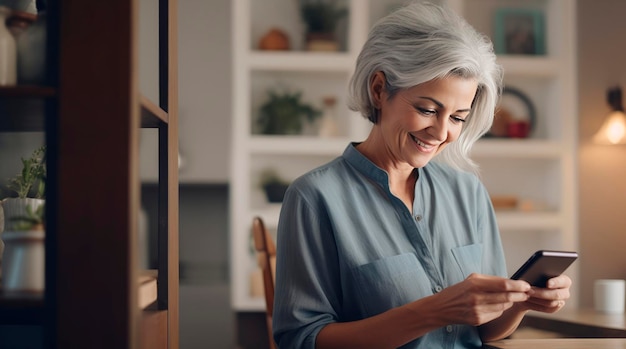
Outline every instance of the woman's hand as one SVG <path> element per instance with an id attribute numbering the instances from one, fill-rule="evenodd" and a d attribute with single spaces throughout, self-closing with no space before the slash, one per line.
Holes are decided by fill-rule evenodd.
<path id="1" fill-rule="evenodd" d="M 452 324 L 484 325 L 479 328 L 481 338 L 486 341 L 502 338 L 515 329 L 523 316 L 524 310 L 509 312 L 514 316 L 504 316 L 504 322 L 496 323 L 495 319 L 500 320 L 503 314 L 515 304 L 524 304 L 529 299 L 528 292 L 532 292 L 528 282 L 487 275 L 471 274 L 468 278 L 437 293 L 371 317 L 356 321 L 328 323 L 318 334 L 316 343 L 318 347 L 333 347 L 337 348 L 356 347 L 397 348 L 436 329 Z"/>
<path id="2" fill-rule="evenodd" d="M 471 274 L 468 278 L 461 282 L 445 289 L 435 296 L 440 303 L 442 316 L 447 324 L 466 324 L 476 326 L 481 325 L 499 317 L 516 303 L 528 301 L 531 290 L 531 286 L 525 281 L 514 280 L 493 276 L 477 274 Z M 547 294 L 542 294 L 542 297 L 555 297 Z M 533 302 L 533 306 L 539 306 Z"/>
<path id="3" fill-rule="evenodd" d="M 549 279 L 545 288 L 541 288 L 533 287 L 528 293 L 530 297 L 527 301 L 523 303 L 523 306 L 529 310 L 533 310 L 548 313 L 553 313 L 559 310 L 564 306 L 566 301 L 570 296 L 570 287 L 572 283 L 571 279 L 565 275 L 560 275 L 560 276 Z"/>

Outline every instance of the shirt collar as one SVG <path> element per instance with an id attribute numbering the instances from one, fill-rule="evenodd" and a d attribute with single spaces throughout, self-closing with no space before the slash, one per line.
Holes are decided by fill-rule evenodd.
<path id="1" fill-rule="evenodd" d="M 389 184 L 388 173 L 376 165 L 356 149 L 360 142 L 351 142 L 344 151 L 342 157 L 351 165 L 361 173 L 384 186 L 382 187 L 388 188 Z M 418 173 L 421 178 L 422 169 L 417 168 Z"/>
<path id="2" fill-rule="evenodd" d="M 357 142 L 352 142 L 347 146 L 342 155 L 344 159 L 361 173 L 379 183 L 384 187 L 388 187 L 388 174 L 384 170 L 380 168 L 371 161 L 356 149 L 356 146 L 361 143 Z"/>

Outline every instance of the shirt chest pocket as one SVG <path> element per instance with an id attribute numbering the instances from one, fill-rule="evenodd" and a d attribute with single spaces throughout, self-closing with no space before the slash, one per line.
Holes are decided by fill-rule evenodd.
<path id="1" fill-rule="evenodd" d="M 481 243 L 478 243 L 469 245 L 456 247 L 451 250 L 455 260 L 463 275 L 463 278 L 467 278 L 471 273 L 482 273 L 482 259 L 483 247 Z"/>
<path id="2" fill-rule="evenodd" d="M 432 294 L 430 282 L 420 263 L 414 254 L 409 253 L 383 258 L 367 264 L 354 268 L 351 272 L 354 290 L 353 294 L 359 298 L 356 302 L 364 316 L 371 316 Z"/>

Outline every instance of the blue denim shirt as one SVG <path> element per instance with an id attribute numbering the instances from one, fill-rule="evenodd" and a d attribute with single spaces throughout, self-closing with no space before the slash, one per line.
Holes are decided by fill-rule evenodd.
<path id="1" fill-rule="evenodd" d="M 350 144 L 342 155 L 329 163 L 311 171 L 294 181 L 285 195 L 278 225 L 276 282 L 273 326 L 275 339 L 280 348 L 314 348 L 317 334 L 326 324 L 364 319 L 433 294 L 463 280 L 473 272 L 506 277 L 505 262 L 493 209 L 485 188 L 475 175 L 459 171 L 433 161 L 419 170 L 412 215 L 401 201 L 390 192 L 387 173 L 372 163 Z M 481 342 L 476 326 L 449 324 L 406 344 L 402 348 L 480 348 Z"/>

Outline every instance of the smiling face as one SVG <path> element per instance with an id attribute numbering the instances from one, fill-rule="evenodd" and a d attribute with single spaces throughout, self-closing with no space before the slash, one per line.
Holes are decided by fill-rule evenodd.
<path id="1" fill-rule="evenodd" d="M 391 99 L 384 87 L 384 74 L 379 72 L 372 81 L 371 87 L 375 101 L 379 110 L 379 121 L 374 127 L 370 136 L 366 142 L 370 142 L 367 148 L 378 154 L 370 154 L 378 165 L 386 169 L 401 167 L 408 165 L 412 168 L 423 167 L 448 144 L 458 139 L 465 121 L 470 112 L 472 103 L 477 90 L 477 84 L 476 80 L 453 76 L 427 82 L 408 89 L 400 90 Z"/>

